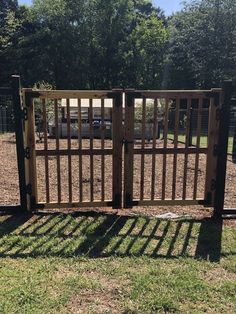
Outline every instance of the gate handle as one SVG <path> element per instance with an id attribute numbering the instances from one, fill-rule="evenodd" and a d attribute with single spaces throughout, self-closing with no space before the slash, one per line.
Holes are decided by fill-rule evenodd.
<path id="1" fill-rule="evenodd" d="M 122 145 L 123 143 L 125 148 L 125 152 L 127 155 L 128 151 L 128 144 L 133 144 L 134 142 L 135 141 L 130 141 L 123 139 L 122 141 Z"/>

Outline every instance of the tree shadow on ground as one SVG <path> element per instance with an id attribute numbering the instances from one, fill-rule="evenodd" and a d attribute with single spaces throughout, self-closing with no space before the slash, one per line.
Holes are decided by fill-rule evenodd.
<path id="1" fill-rule="evenodd" d="M 54 256 L 63 257 L 86 256 L 93 258 L 115 256 L 123 257 L 130 256 L 148 256 L 152 258 L 170 258 L 189 257 L 217 262 L 221 259 L 222 220 L 216 220 L 209 218 L 202 220 L 187 219 L 178 221 L 162 220 L 150 217 L 122 216 L 107 214 L 102 214 L 91 212 L 85 213 L 78 213 L 70 215 L 40 214 L 35 215 L 1 216 L 0 231 L 0 258 L 9 257 L 16 258 L 21 257 Z"/>

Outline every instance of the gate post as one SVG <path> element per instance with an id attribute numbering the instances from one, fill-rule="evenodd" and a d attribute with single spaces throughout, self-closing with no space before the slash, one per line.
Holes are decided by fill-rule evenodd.
<path id="1" fill-rule="evenodd" d="M 233 143 L 232 154 L 232 161 L 235 165 L 236 163 L 236 127 L 234 127 Z"/>
<path id="2" fill-rule="evenodd" d="M 20 200 L 21 210 L 23 211 L 27 211 L 27 207 L 26 184 L 25 173 L 24 140 L 23 129 L 22 110 L 20 90 L 21 89 L 20 82 L 20 76 L 16 75 L 13 75 L 11 81 L 12 90 L 13 106 L 14 112 L 15 130 L 16 142 L 17 158 L 18 170 L 19 180 Z"/>
<path id="3" fill-rule="evenodd" d="M 232 161 L 235 165 L 236 163 L 236 127 L 235 125 L 233 132 L 233 140 L 232 155 Z M 235 98 L 233 99 L 232 100 L 231 105 L 234 109 L 234 110 L 236 114 L 235 108 L 236 110 L 236 98 Z"/>
<path id="4" fill-rule="evenodd" d="M 223 81 L 223 95 L 220 115 L 220 119 L 218 147 L 217 167 L 216 170 L 216 186 L 214 206 L 214 216 L 221 217 L 223 213 L 224 208 L 225 188 L 226 174 L 227 158 L 228 140 L 229 132 L 230 114 L 230 110 L 232 91 L 232 81 Z"/>
<path id="5" fill-rule="evenodd" d="M 122 206 L 122 152 L 123 130 L 122 126 L 123 114 L 123 90 L 119 89 L 113 89 L 112 92 L 113 103 L 112 116 L 112 130 L 113 152 L 113 172 L 112 197 L 113 201 L 112 208 L 115 209 L 120 209 Z"/>
<path id="6" fill-rule="evenodd" d="M 27 204 L 27 210 L 31 212 L 35 209 L 36 204 L 38 203 L 37 188 L 37 182 L 36 161 L 36 157 L 35 126 L 35 120 L 34 103 L 32 95 L 32 89 L 24 89 L 24 97 L 25 107 L 27 114 L 27 119 L 25 125 L 25 152 L 26 160 L 25 164 L 26 176 L 26 182 Z"/>
<path id="7" fill-rule="evenodd" d="M 134 110 L 135 90 L 125 90 L 125 114 L 124 147 L 124 208 L 133 208 L 133 174 L 134 152 Z"/>

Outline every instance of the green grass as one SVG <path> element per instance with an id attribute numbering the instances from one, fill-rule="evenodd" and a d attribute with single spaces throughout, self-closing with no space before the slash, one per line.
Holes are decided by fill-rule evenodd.
<path id="1" fill-rule="evenodd" d="M 200 147 L 207 147 L 207 136 L 201 136 L 200 143 Z M 228 148 L 228 153 L 231 154 L 232 154 L 233 144 L 233 137 L 229 137 Z M 182 134 L 178 135 L 178 141 L 181 143 L 185 143 L 186 137 L 185 135 L 180 135 Z M 169 133 L 168 135 L 168 139 L 173 140 L 174 140 L 174 135 L 173 133 Z M 198 137 L 194 136 L 192 138 L 192 144 L 195 145 L 196 145 L 197 138 Z"/>
<path id="2" fill-rule="evenodd" d="M 194 220 L 172 221 L 160 220 L 143 217 L 121 217 L 110 215 L 75 215 L 17 216 L 19 217 L 2 216 L 0 226 L 0 313 L 167 313 L 236 313 L 236 228 L 208 219 L 201 221 Z"/>

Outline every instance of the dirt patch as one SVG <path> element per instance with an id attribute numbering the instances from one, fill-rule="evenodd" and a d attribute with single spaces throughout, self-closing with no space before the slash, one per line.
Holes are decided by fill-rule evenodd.
<path id="1" fill-rule="evenodd" d="M 98 314 L 109 313 L 122 313 L 121 297 L 122 299 L 121 293 L 120 286 L 114 279 L 110 279 L 103 277 L 96 278 L 96 275 L 94 279 L 99 282 L 99 289 L 93 290 L 85 289 L 79 294 L 73 296 L 69 302 L 67 306 L 67 311 L 70 313 L 94 313 Z M 90 273 L 88 277 L 94 277 L 95 274 Z"/>
<path id="2" fill-rule="evenodd" d="M 77 275 L 76 271 L 70 268 L 66 267 L 64 267 L 60 266 L 54 274 L 55 279 L 60 280 L 64 280 L 68 278 L 72 278 L 76 275 Z"/>
<path id="3" fill-rule="evenodd" d="M 68 306 L 67 309 L 68 313 L 76 313 L 80 314 L 87 313 L 95 313 L 99 314 L 110 313 L 121 313 L 120 304 L 118 300 L 117 301 L 116 291 L 112 290 L 108 292 L 103 291 L 99 292 L 90 291 L 88 290 L 89 291 L 84 291 L 79 295 L 74 296 L 70 301 Z"/>
<path id="4" fill-rule="evenodd" d="M 4 135 L 0 135 L 0 204 L 5 205 L 10 205 L 19 204 L 19 193 L 18 174 L 17 165 L 16 146 L 13 134 L 6 134 Z"/>
<path id="5" fill-rule="evenodd" d="M 222 268 L 214 268 L 209 270 L 208 270 L 204 273 L 203 278 L 205 281 L 213 283 L 211 282 L 218 283 L 228 281 L 236 282 L 236 274 L 228 271 Z"/>

